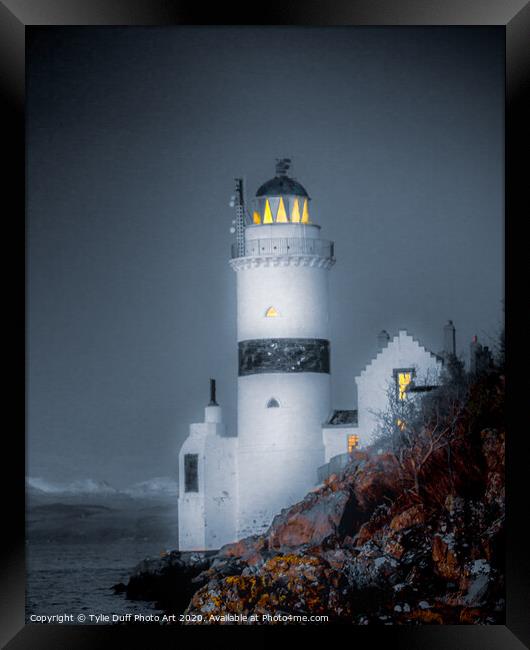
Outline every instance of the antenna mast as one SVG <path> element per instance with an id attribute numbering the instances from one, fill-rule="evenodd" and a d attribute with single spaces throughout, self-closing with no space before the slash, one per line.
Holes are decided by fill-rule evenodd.
<path id="1" fill-rule="evenodd" d="M 238 257 L 245 257 L 245 212 L 243 188 L 243 178 L 235 178 L 235 198 L 236 220 L 235 224 L 236 242 Z"/>

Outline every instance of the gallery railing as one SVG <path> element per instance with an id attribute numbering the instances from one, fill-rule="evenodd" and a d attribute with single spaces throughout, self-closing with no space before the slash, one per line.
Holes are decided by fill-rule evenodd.
<path id="1" fill-rule="evenodd" d="M 247 240 L 245 243 L 245 256 L 268 256 L 291 255 L 314 255 L 325 258 L 333 258 L 334 254 L 334 243 L 330 241 L 321 239 L 301 238 L 273 238 L 271 239 L 265 239 Z M 240 257 L 236 242 L 231 247 L 231 255 L 232 259 Z"/>

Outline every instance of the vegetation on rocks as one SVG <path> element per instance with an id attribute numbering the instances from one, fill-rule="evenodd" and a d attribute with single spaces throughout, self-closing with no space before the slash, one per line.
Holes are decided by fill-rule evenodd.
<path id="1" fill-rule="evenodd" d="M 448 368 L 443 385 L 417 403 L 415 412 L 409 412 L 406 426 L 394 427 L 395 417 L 390 418 L 391 427 L 372 449 L 354 452 L 348 465 L 340 475 L 333 475 L 299 502 L 277 515 L 267 532 L 223 547 L 195 577 L 186 611 L 192 620 L 209 623 L 227 614 L 286 614 L 327 615 L 329 622 L 361 624 L 448 624 L 503 623 L 504 614 L 504 373 L 501 364 L 478 376 L 469 377 L 455 358 Z M 175 591 L 182 588 L 173 581 Z"/>

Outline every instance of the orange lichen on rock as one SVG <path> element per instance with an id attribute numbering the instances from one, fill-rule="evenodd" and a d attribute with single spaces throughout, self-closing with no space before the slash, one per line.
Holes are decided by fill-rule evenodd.
<path id="1" fill-rule="evenodd" d="M 399 457 L 389 451 L 376 454 L 376 450 L 354 451 L 346 467 L 276 516 L 266 532 L 222 547 L 210 565 L 192 580 L 198 586 L 185 613 L 202 615 L 205 623 L 212 622 L 209 615 L 238 614 L 327 614 L 330 622 L 396 624 L 445 624 L 502 623 L 504 602 L 503 562 L 504 538 L 504 430 L 484 427 L 483 409 L 493 409 L 495 422 L 500 423 L 498 390 L 504 385 L 492 377 L 473 392 L 473 401 L 466 404 L 466 419 L 454 428 L 449 446 L 426 451 L 425 443 L 411 446 Z"/>
<path id="2" fill-rule="evenodd" d="M 425 523 L 425 513 L 422 505 L 418 504 L 407 509 L 395 515 L 390 522 L 390 529 L 397 531 L 416 525 L 419 525 Z"/>
<path id="3" fill-rule="evenodd" d="M 409 618 L 423 624 L 438 624 L 440 625 L 445 624 L 441 614 L 433 611 L 427 610 L 418 610 L 413 612 Z"/>
<path id="4" fill-rule="evenodd" d="M 335 619 L 337 609 L 343 612 L 345 608 L 334 585 L 342 585 L 341 579 L 328 564 L 318 557 L 294 554 L 277 555 L 270 559 L 261 567 L 259 576 L 251 575 L 230 576 L 209 583 L 195 594 L 188 609 L 188 613 L 199 613 L 205 618 L 204 622 L 210 622 L 210 616 L 217 617 L 227 613 L 238 614 L 274 613 L 278 608 L 285 612 L 312 614 L 326 614 Z"/>
<path id="5" fill-rule="evenodd" d="M 444 539 L 441 535 L 437 534 L 433 537 L 432 546 L 432 557 L 436 573 L 447 580 L 458 581 L 461 574 L 461 567 L 455 550 L 451 546 L 448 541 Z"/>

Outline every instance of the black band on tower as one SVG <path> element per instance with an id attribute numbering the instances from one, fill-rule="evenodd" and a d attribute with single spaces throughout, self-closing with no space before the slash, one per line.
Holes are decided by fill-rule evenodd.
<path id="1" fill-rule="evenodd" d="M 324 339 L 284 338 L 276 338 L 274 339 L 260 339 L 248 340 L 239 342 L 239 376 L 264 373 L 280 373 L 303 372 L 330 373 L 329 341 Z"/>

